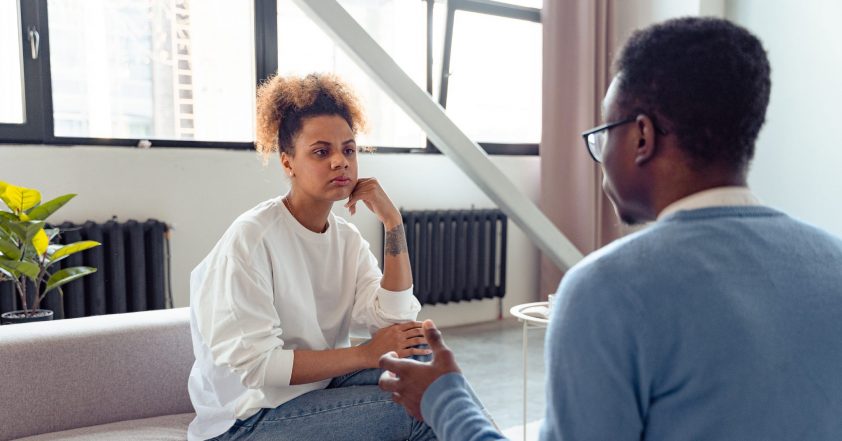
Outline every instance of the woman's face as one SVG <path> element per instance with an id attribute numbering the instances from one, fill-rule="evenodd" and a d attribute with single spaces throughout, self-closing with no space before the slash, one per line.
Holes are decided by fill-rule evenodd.
<path id="1" fill-rule="evenodd" d="M 345 119 L 337 115 L 323 115 L 304 119 L 300 130 L 294 139 L 294 152 L 292 156 L 282 153 L 281 160 L 285 170 L 290 176 L 293 190 L 312 199 L 333 202 L 348 198 L 356 185 L 357 179 L 357 148 L 353 132 Z"/>

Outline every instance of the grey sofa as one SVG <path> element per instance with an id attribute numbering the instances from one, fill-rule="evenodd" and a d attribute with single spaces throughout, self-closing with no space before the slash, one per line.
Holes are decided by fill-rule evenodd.
<path id="1" fill-rule="evenodd" d="M 194 416 L 187 390 L 187 380 L 194 359 L 190 334 L 188 308 L 120 314 L 45 322 L 0 326 L 0 440 L 21 439 L 28 441 L 64 440 L 92 441 L 101 440 L 186 440 L 186 427 Z"/>

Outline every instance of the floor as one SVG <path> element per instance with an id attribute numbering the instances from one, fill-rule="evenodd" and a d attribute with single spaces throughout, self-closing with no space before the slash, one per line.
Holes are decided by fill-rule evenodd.
<path id="1" fill-rule="evenodd" d="M 522 354 L 523 326 L 515 318 L 467 326 L 447 328 L 442 331 L 445 342 L 454 352 L 461 369 L 471 383 L 477 395 L 491 414 L 499 428 L 513 439 L 522 439 L 523 411 L 523 359 Z M 544 329 L 529 329 L 528 334 L 528 355 L 527 416 L 528 428 L 527 439 L 537 439 L 538 421 L 544 417 L 545 404 L 544 387 L 544 359 L 543 355 Z"/>

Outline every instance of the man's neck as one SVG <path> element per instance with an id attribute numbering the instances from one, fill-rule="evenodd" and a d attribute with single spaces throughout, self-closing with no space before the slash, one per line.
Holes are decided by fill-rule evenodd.
<path id="1" fill-rule="evenodd" d="M 653 205 L 653 211 L 655 216 L 668 206 L 691 195 L 704 191 L 724 187 L 747 187 L 747 183 L 746 176 L 744 172 L 737 173 L 733 172 L 728 173 L 722 172 L 698 172 L 700 173 L 687 174 L 667 185 L 657 186 Z"/>

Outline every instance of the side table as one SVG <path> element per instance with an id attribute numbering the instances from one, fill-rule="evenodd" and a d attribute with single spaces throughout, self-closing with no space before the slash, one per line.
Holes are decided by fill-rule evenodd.
<path id="1" fill-rule="evenodd" d="M 548 301 L 521 304 L 514 306 L 510 309 L 510 313 L 523 323 L 522 355 L 523 363 L 523 439 L 526 441 L 527 411 L 527 386 L 528 364 L 528 329 L 542 329 L 546 328 L 549 322 L 548 317 Z"/>

